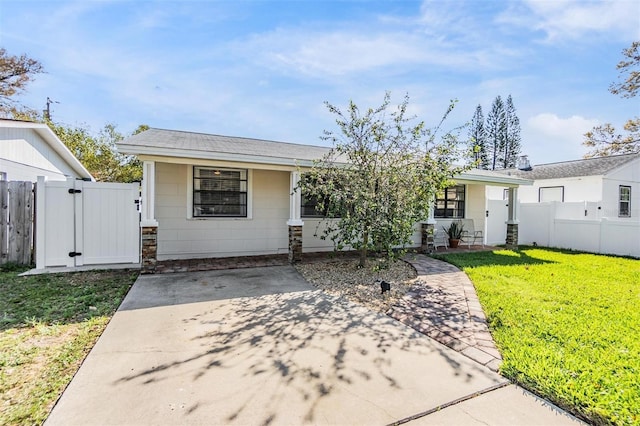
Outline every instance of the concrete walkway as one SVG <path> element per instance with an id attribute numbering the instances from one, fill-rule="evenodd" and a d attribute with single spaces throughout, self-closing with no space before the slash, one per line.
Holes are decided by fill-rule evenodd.
<path id="1" fill-rule="evenodd" d="M 489 331 L 485 316 L 473 285 L 465 273 L 451 264 L 419 254 L 409 254 L 405 258 L 417 271 L 418 277 L 415 283 L 400 302 L 393 306 L 388 315 L 456 351 L 497 372 L 502 359 Z"/>
<path id="2" fill-rule="evenodd" d="M 290 425 L 308 424 L 325 425 L 443 424 L 576 424 L 576 419 L 510 384 L 506 379 L 469 358 L 391 318 L 314 289 L 290 266 L 140 276 L 44 424 L 49 425 L 143 425 L 195 424 Z"/>

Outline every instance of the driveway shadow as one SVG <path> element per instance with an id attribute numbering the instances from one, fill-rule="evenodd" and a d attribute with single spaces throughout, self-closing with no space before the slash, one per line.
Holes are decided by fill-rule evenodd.
<path id="1" fill-rule="evenodd" d="M 287 288 L 274 286 L 269 294 L 233 297 L 214 291 L 203 292 L 204 300 L 189 303 L 193 296 L 174 294 L 198 285 L 200 276 L 187 287 L 179 280 L 164 284 L 157 292 L 171 297 L 142 298 L 136 303 L 131 300 L 120 309 L 52 414 L 50 424 L 108 423 L 175 424 L 388 424 L 506 381 L 498 375 L 389 317 L 319 291 L 301 290 L 305 282 Z M 183 274 L 187 281 L 195 274 Z"/>

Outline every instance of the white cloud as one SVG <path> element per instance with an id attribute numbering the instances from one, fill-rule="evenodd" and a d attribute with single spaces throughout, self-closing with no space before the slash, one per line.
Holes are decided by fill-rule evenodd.
<path id="1" fill-rule="evenodd" d="M 500 17 L 499 21 L 542 31 L 546 34 L 547 40 L 551 42 L 565 39 L 576 40 L 593 35 L 600 36 L 604 35 L 617 40 L 631 40 L 640 37 L 640 25 L 638 25 L 640 13 L 640 3 L 635 0 L 600 0 L 596 1 L 564 0 L 545 1 L 537 0 L 526 0 L 524 5 L 514 4 L 504 13 Z"/>
<path id="2" fill-rule="evenodd" d="M 434 66 L 468 70 L 493 69 L 497 68 L 521 54 L 518 50 L 487 44 L 476 48 L 459 40 L 455 41 L 440 38 L 416 29 L 412 30 L 392 28 L 371 32 L 370 28 L 343 30 L 312 31 L 305 29 L 281 29 L 272 32 L 254 35 L 246 40 L 233 43 L 233 50 L 250 61 L 256 62 L 263 66 L 293 75 L 300 74 L 317 78 L 340 76 L 371 71 L 378 71 L 384 68 L 401 70 L 401 72 L 422 67 Z"/>
<path id="3" fill-rule="evenodd" d="M 564 118 L 552 113 L 544 112 L 527 119 L 522 129 L 523 140 L 527 142 L 525 148 L 533 163 L 545 163 L 577 159 L 582 157 L 586 151 L 582 144 L 585 133 L 598 124 L 598 120 L 584 118 L 576 115 Z"/>

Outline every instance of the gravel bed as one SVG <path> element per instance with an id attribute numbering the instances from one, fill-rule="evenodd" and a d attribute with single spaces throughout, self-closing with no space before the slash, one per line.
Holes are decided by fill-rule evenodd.
<path id="1" fill-rule="evenodd" d="M 374 311 L 385 313 L 399 299 L 403 297 L 415 280 L 417 275 L 413 267 L 403 261 L 399 260 L 392 263 L 388 269 L 377 269 L 378 260 L 369 260 L 365 268 L 358 268 L 358 260 L 349 259 L 347 260 L 328 260 L 297 264 L 296 268 L 304 278 L 318 288 L 329 294 L 344 297 L 350 301 L 363 305 Z M 383 280 L 391 284 L 391 290 L 381 295 L 381 286 L 375 280 Z"/>

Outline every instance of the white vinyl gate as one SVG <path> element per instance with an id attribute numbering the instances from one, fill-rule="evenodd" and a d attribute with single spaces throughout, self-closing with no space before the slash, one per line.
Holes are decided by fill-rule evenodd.
<path id="1" fill-rule="evenodd" d="M 76 266 L 121 263 L 139 263 L 140 250 L 139 215 L 137 207 L 139 198 L 139 184 L 131 184 L 92 182 L 70 179 L 66 181 L 48 181 L 39 177 L 36 190 L 36 268 L 41 269 L 54 266 L 72 267 Z"/>
<path id="2" fill-rule="evenodd" d="M 507 200 L 487 200 L 487 218 L 486 243 L 490 245 L 505 244 L 507 227 L 506 223 L 508 216 Z"/>

